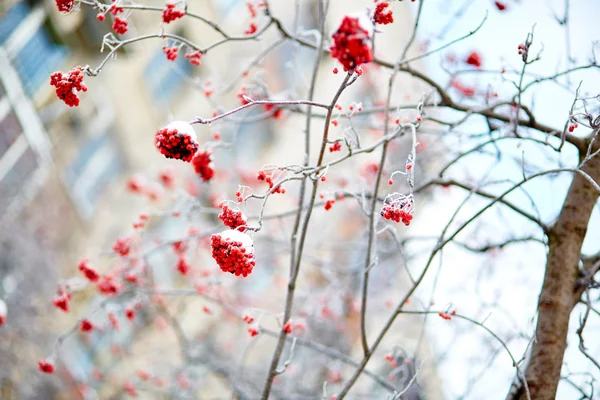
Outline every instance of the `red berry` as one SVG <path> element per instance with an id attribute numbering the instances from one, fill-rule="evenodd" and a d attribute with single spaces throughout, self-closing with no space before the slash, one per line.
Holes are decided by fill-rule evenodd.
<path id="1" fill-rule="evenodd" d="M 191 267 L 183 257 L 180 257 L 177 264 L 177 269 L 181 275 L 187 275 L 191 268 Z"/>
<path id="2" fill-rule="evenodd" d="M 129 307 L 125 310 L 125 317 L 131 321 L 135 318 L 136 314 L 135 308 Z"/>
<path id="3" fill-rule="evenodd" d="M 48 374 L 53 374 L 55 370 L 54 364 L 51 361 L 47 360 L 39 360 L 38 363 L 38 367 L 41 372 Z"/>
<path id="4" fill-rule="evenodd" d="M 115 243 L 113 246 L 113 251 L 118 254 L 122 256 L 127 256 L 129 253 L 131 248 L 132 242 L 133 241 L 129 238 L 119 238 Z"/>
<path id="5" fill-rule="evenodd" d="M 257 24 L 255 22 L 251 22 L 250 25 L 244 32 L 247 35 L 251 35 L 257 32 L 258 28 Z"/>
<path id="6" fill-rule="evenodd" d="M 101 277 L 97 284 L 97 289 L 100 293 L 108 296 L 112 296 L 117 295 L 122 291 L 123 287 L 121 280 L 116 278 L 112 275 L 106 275 Z"/>
<path id="7" fill-rule="evenodd" d="M 78 266 L 78 268 L 90 282 L 97 282 L 100 276 L 96 270 L 92 267 L 90 265 L 88 259 L 83 259 Z"/>
<path id="8" fill-rule="evenodd" d="M 80 331 L 85 333 L 90 332 L 92 331 L 94 327 L 92 323 L 87 319 L 83 319 L 80 324 Z"/>
<path id="9" fill-rule="evenodd" d="M 472 65 L 478 68 L 482 67 L 482 59 L 480 53 L 476 52 L 477 51 L 472 51 L 468 56 L 466 60 L 466 64 Z"/>

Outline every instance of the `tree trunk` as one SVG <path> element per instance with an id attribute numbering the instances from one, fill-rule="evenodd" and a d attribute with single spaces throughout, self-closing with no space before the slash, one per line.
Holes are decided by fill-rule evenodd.
<path id="1" fill-rule="evenodd" d="M 534 342 L 526 372 L 526 378 L 532 400 L 555 400 L 566 344 L 570 315 L 578 300 L 574 294 L 576 290 L 576 283 L 579 273 L 579 264 L 581 256 L 581 249 L 593 209 L 599 195 L 596 189 L 578 172 L 574 177 L 559 216 L 549 235 L 549 251 L 543 284 L 538 305 L 538 318 Z M 584 166 L 583 170 L 597 182 L 600 182 L 600 157 L 595 157 Z M 520 400 L 528 399 L 522 384 L 516 397 Z"/>

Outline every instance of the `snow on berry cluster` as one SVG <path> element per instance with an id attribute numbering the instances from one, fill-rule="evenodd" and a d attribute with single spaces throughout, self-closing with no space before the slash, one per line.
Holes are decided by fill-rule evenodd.
<path id="1" fill-rule="evenodd" d="M 333 35 L 333 43 L 330 49 L 331 56 L 339 61 L 343 65 L 344 71 L 349 71 L 362 64 L 370 62 L 373 60 L 372 52 L 369 41 L 369 32 L 360 25 L 359 19 L 345 16 L 339 28 Z"/>
<path id="2" fill-rule="evenodd" d="M 159 151 L 167 158 L 179 159 L 187 162 L 191 162 L 198 149 L 198 144 L 196 140 L 196 135 L 191 125 L 185 122 L 175 121 L 158 131 L 155 136 L 155 144 Z"/>
<path id="3" fill-rule="evenodd" d="M 176 5 L 172 3 L 167 3 L 165 9 L 163 9 L 162 15 L 162 19 L 164 23 L 168 24 L 173 21 L 182 17 L 185 16 L 185 12 L 181 10 L 175 9 Z"/>
<path id="4" fill-rule="evenodd" d="M 395 222 L 401 222 L 408 226 L 413 217 L 414 200 L 412 196 L 413 195 L 405 196 L 395 192 L 394 194 L 387 196 L 381 211 L 381 216 L 387 220 L 391 220 Z"/>
<path id="5" fill-rule="evenodd" d="M 70 107 L 79 106 L 80 100 L 75 93 L 80 91 L 87 92 L 87 87 L 83 81 L 84 77 L 83 73 L 83 69 L 80 65 L 70 70 L 66 75 L 62 72 L 56 72 L 50 75 L 50 84 L 56 88 L 56 93 L 57 97 Z"/>
<path id="6" fill-rule="evenodd" d="M 228 205 L 222 202 L 218 205 L 222 210 L 218 217 L 220 218 L 227 227 L 243 232 L 246 230 L 247 221 L 242 211 L 236 210 L 231 209 Z"/>
<path id="7" fill-rule="evenodd" d="M 222 271 L 231 273 L 237 276 L 241 276 L 246 277 L 251 273 L 255 265 L 252 239 L 248 235 L 237 230 L 229 230 L 218 234 L 214 234 L 211 238 L 212 256 L 220 267 Z"/>
<path id="8" fill-rule="evenodd" d="M 389 3 L 386 0 L 377 4 L 375 10 L 373 17 L 373 23 L 380 24 L 384 25 L 393 23 L 394 19 L 393 18 L 393 14 L 392 10 L 385 11 L 386 8 L 389 7 Z"/>
<path id="9" fill-rule="evenodd" d="M 196 172 L 200 177 L 203 181 L 207 182 L 214 177 L 215 173 L 214 167 L 212 161 L 212 153 L 208 150 L 201 150 L 196 153 L 192 160 L 192 164 Z"/>

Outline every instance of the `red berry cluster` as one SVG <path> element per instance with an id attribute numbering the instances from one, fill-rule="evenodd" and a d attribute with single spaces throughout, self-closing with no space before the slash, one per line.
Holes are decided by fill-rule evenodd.
<path id="1" fill-rule="evenodd" d="M 329 151 L 331 152 L 334 152 L 341 151 L 342 146 L 340 141 L 338 141 L 334 143 L 329 147 Z"/>
<path id="2" fill-rule="evenodd" d="M 251 316 L 247 314 L 245 314 L 242 319 L 244 319 L 242 320 L 248 324 L 250 324 L 254 322 L 254 318 Z"/>
<path id="3" fill-rule="evenodd" d="M 71 293 L 67 291 L 63 291 L 59 290 L 59 292 L 57 296 L 53 299 L 53 302 L 54 306 L 61 310 L 65 312 L 69 312 L 69 303 L 71 299 Z"/>
<path id="4" fill-rule="evenodd" d="M 167 24 L 177 19 L 182 18 L 185 14 L 185 12 L 181 10 L 175 9 L 176 5 L 172 3 L 167 3 L 165 8 L 162 13 L 162 18 L 163 22 Z"/>
<path id="5" fill-rule="evenodd" d="M 190 264 L 186 261 L 184 257 L 180 257 L 176 266 L 177 271 L 182 275 L 187 275 L 191 268 Z"/>
<path id="6" fill-rule="evenodd" d="M 120 7 L 119 6 L 118 8 L 116 4 L 112 4 L 109 8 L 108 11 L 109 12 L 116 16 L 120 13 L 124 13 L 124 9 Z M 116 0 L 112 0 L 113 2 L 114 3 L 115 1 Z"/>
<path id="7" fill-rule="evenodd" d="M 409 207 L 404 207 L 404 203 L 400 203 L 400 205 L 393 203 L 389 204 L 385 204 L 382 208 L 381 214 L 383 218 L 397 222 L 401 222 L 408 226 L 412 220 L 413 216 L 408 208 Z"/>
<path id="8" fill-rule="evenodd" d="M 284 324 L 283 328 L 283 332 L 286 334 L 291 334 L 292 332 L 292 325 L 291 321 L 288 321 Z"/>
<path id="9" fill-rule="evenodd" d="M 65 102 L 69 107 L 79 106 L 80 100 L 74 91 L 81 91 L 86 92 L 87 88 L 83 80 L 84 76 L 83 73 L 83 69 L 80 65 L 68 71 L 67 75 L 61 72 L 52 73 L 50 77 L 50 84 L 56 88 L 55 92 L 58 98 Z"/>
<path id="10" fill-rule="evenodd" d="M 126 33 L 128 30 L 128 25 L 126 20 L 122 18 L 118 17 L 115 17 L 112 28 L 115 32 L 122 35 Z"/>
<path id="11" fill-rule="evenodd" d="M 212 256 L 220 267 L 222 271 L 245 277 L 251 273 L 255 265 L 254 256 L 251 238 L 246 234 L 233 229 L 219 234 L 214 234 L 211 238 Z"/>
<path id="12" fill-rule="evenodd" d="M 388 7 L 389 7 L 389 3 L 385 1 L 377 4 L 373 17 L 373 22 L 377 24 L 384 24 L 382 25 L 393 23 L 394 19 L 393 18 L 393 14 L 392 10 L 387 10 L 387 12 L 383 11 Z"/>
<path id="13" fill-rule="evenodd" d="M 109 296 L 113 296 L 118 294 L 122 291 L 123 287 L 122 282 L 112 275 L 106 275 L 101 277 L 97 284 L 97 289 L 101 294 Z"/>
<path id="14" fill-rule="evenodd" d="M 180 159 L 186 162 L 191 162 L 198 149 L 198 144 L 195 139 L 195 134 L 192 127 L 184 123 L 177 123 L 175 122 L 157 132 L 155 138 L 155 144 L 159 151 L 168 158 Z"/>
<path id="15" fill-rule="evenodd" d="M 255 22 L 251 22 L 249 26 L 244 32 L 247 35 L 251 35 L 257 32 L 258 28 L 257 24 Z"/>
<path id="16" fill-rule="evenodd" d="M 255 6 L 252 2 L 248 1 L 247 0 L 246 4 L 251 17 L 252 18 L 256 18 L 257 16 L 257 14 Z"/>
<path id="17" fill-rule="evenodd" d="M 387 354 L 385 357 L 386 361 L 388 361 L 391 367 L 394 368 L 398 365 L 394 358 L 393 354 Z"/>
<path id="18" fill-rule="evenodd" d="M 568 130 L 571 134 L 578 126 L 578 124 L 576 123 L 572 124 L 569 124 L 568 129 Z"/>
<path id="19" fill-rule="evenodd" d="M 129 394 L 129 396 L 134 397 L 134 398 L 138 397 L 138 394 L 135 387 L 132 382 L 128 381 L 124 384 L 123 389 L 123 390 Z"/>
<path id="20" fill-rule="evenodd" d="M 523 44 L 519 44 L 518 49 L 518 54 L 521 55 L 523 62 L 527 62 L 528 51 L 531 44 L 529 41 L 527 41 Z"/>
<path id="21" fill-rule="evenodd" d="M 185 58 L 189 60 L 190 64 L 198 66 L 201 64 L 201 60 L 202 54 L 198 51 L 192 51 L 194 52 L 190 52 L 186 53 Z"/>
<path id="22" fill-rule="evenodd" d="M 174 46 L 173 47 L 163 46 L 162 49 L 165 54 L 166 54 L 167 60 L 171 61 L 175 61 L 177 59 L 178 55 L 178 47 Z"/>
<path id="23" fill-rule="evenodd" d="M 482 58 L 479 52 L 476 51 L 472 51 L 467 57 L 465 61 L 467 64 L 472 65 L 478 68 L 482 67 Z"/>
<path id="24" fill-rule="evenodd" d="M 135 319 L 136 313 L 135 309 L 132 307 L 127 307 L 125 310 L 125 316 L 128 320 L 132 321 Z"/>
<path id="25" fill-rule="evenodd" d="M 181 255 L 185 253 L 188 247 L 188 243 L 184 241 L 177 241 L 172 244 L 173 250 L 174 250 L 176 254 Z"/>
<path id="26" fill-rule="evenodd" d="M 498 10 L 503 11 L 507 8 L 506 4 L 503 3 L 498 1 L 495 1 L 494 3 Z"/>
<path id="27" fill-rule="evenodd" d="M 335 203 L 335 199 L 327 199 L 325 203 L 324 208 L 326 211 L 330 210 Z"/>
<path id="28" fill-rule="evenodd" d="M 108 318 L 111 325 L 114 330 L 118 330 L 120 329 L 119 322 L 116 316 L 112 313 L 108 313 Z"/>
<path id="29" fill-rule="evenodd" d="M 360 26 L 358 18 L 352 18 L 346 15 L 338 29 L 333 35 L 333 44 L 330 49 L 331 56 L 339 61 L 343 66 L 345 71 L 349 71 L 362 64 L 367 63 L 373 60 L 373 56 L 369 42 L 369 35 L 367 31 Z"/>
<path id="30" fill-rule="evenodd" d="M 463 95 L 467 97 L 473 97 L 475 94 L 475 90 L 472 86 L 468 86 L 459 81 L 455 79 L 453 79 L 450 84 Z"/>
<path id="31" fill-rule="evenodd" d="M 127 256 L 129 253 L 131 248 L 132 240 L 129 238 L 119 238 L 115 243 L 113 246 L 113 251 L 118 254 L 122 256 Z"/>
<path id="32" fill-rule="evenodd" d="M 100 277 L 98 273 L 94 268 L 89 265 L 89 261 L 85 259 L 83 260 L 82 260 L 78 266 L 78 268 L 90 282 L 94 282 L 98 281 L 99 277 Z"/>
<path id="33" fill-rule="evenodd" d="M 232 209 L 225 203 L 220 203 L 219 206 L 222 210 L 218 217 L 223 221 L 224 225 L 232 229 L 236 229 L 241 232 L 244 232 L 246 229 L 247 222 L 242 212 L 238 210 L 237 211 Z"/>
<path id="34" fill-rule="evenodd" d="M 249 102 L 246 97 L 248 95 L 247 88 L 244 86 L 242 86 L 238 92 L 236 96 L 240 99 L 241 104 L 244 105 L 249 104 Z"/>
<path id="35" fill-rule="evenodd" d="M 251 327 L 247 330 L 251 337 L 253 337 L 257 336 L 260 332 L 258 328 L 259 327 Z"/>
<path id="36" fill-rule="evenodd" d="M 80 326 L 79 328 L 81 332 L 86 333 L 91 332 L 94 328 L 93 324 L 87 319 L 83 319 L 80 324 Z"/>
<path id="37" fill-rule="evenodd" d="M 438 315 L 443 319 L 447 320 L 451 320 L 451 317 L 455 315 L 456 315 L 456 310 L 454 310 L 450 313 L 443 312 L 439 312 Z"/>
<path id="38" fill-rule="evenodd" d="M 38 367 L 41 372 L 48 374 L 53 374 L 55 370 L 54 364 L 51 361 L 47 360 L 39 360 L 38 363 Z"/>
<path id="39" fill-rule="evenodd" d="M 56 0 L 56 5 L 60 13 L 61 12 L 69 12 L 73 10 L 75 1 L 73 0 Z"/>
<path id="40" fill-rule="evenodd" d="M 274 187 L 274 183 L 272 178 L 273 177 L 268 175 L 263 171 L 262 170 L 258 172 L 257 179 L 261 181 L 265 181 L 269 185 L 269 189 L 271 189 Z M 286 192 L 284 188 L 283 189 L 281 185 L 278 185 L 273 191 L 273 193 L 279 193 L 283 194 Z"/>
<path id="41" fill-rule="evenodd" d="M 144 178 L 138 175 L 134 176 L 133 176 L 128 179 L 126 184 L 128 190 L 134 193 L 141 193 L 145 190 L 146 184 Z"/>
<path id="42" fill-rule="evenodd" d="M 171 166 L 167 166 L 165 167 L 159 171 L 159 173 L 158 177 L 161 183 L 167 188 L 173 188 L 175 184 L 175 171 Z"/>
<path id="43" fill-rule="evenodd" d="M 215 173 L 212 161 L 212 153 L 208 150 L 201 150 L 196 153 L 192 160 L 192 164 L 196 172 L 202 180 L 206 182 L 210 180 L 214 177 Z"/>
<path id="44" fill-rule="evenodd" d="M 270 111 L 274 110 L 271 116 L 275 119 L 279 119 L 281 116 L 283 112 L 283 109 L 279 107 L 277 107 L 273 104 L 265 104 L 264 106 L 264 110 L 267 112 L 272 112 Z"/>

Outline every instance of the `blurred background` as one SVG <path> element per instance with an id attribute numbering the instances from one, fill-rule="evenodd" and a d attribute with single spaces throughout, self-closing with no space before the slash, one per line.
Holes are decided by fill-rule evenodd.
<path id="1" fill-rule="evenodd" d="M 237 107 L 242 86 L 254 98 L 305 99 L 315 53 L 268 31 L 257 41 L 227 44 L 211 50 L 197 67 L 180 55 L 175 62 L 167 61 L 162 48 L 169 40 L 145 40 L 120 49 L 97 77 L 85 79 L 89 92 L 79 94 L 81 105 L 71 109 L 56 97 L 48 75 L 79 65 L 97 67 L 107 54 L 102 40 L 111 30 L 111 16 L 100 22 L 95 9 L 85 6 L 67 15 L 59 13 L 53 0 L 0 0 L 0 296 L 8 305 L 8 322 L 0 330 L 0 399 L 116 399 L 130 397 L 126 384 L 133 383 L 141 398 L 231 398 L 235 381 L 245 393 L 261 387 L 274 343 L 272 337 L 249 338 L 245 327 L 201 297 L 173 296 L 165 300 L 149 299 L 140 293 L 106 306 L 98 294 L 83 291 L 74 296 L 71 313 L 63 314 L 51 305 L 58 283 L 76 275 L 78 262 L 88 257 L 104 274 L 139 262 L 152 269 L 154 281 L 166 288 L 202 287 L 241 311 L 280 313 L 288 275 L 288 239 L 293 220 L 273 217 L 255 240 L 257 267 L 247 280 L 221 276 L 202 238 L 188 242 L 187 256 L 194 269 L 193 279 L 183 279 L 174 267 L 177 257 L 166 243 L 201 232 L 210 234 L 217 225 L 218 201 L 232 199 L 240 184 L 256 186 L 256 172 L 266 165 L 302 164 L 304 116 L 290 107 L 279 118 L 270 110 L 247 108 L 235 118 L 195 129 L 201 143 L 213 148 L 217 175 L 212 183 L 202 182 L 187 164 L 163 158 L 154 148 L 154 133 L 171 121 L 188 120 Z M 300 278 L 297 313 L 309 328 L 302 336 L 351 355 L 360 354 L 357 305 L 364 248 L 365 219 L 359 202 L 339 200 L 339 191 L 359 193 L 372 185 L 378 154 L 368 154 L 331 169 L 322 195 L 338 200 L 332 211 L 317 210 L 309 239 L 305 274 Z M 455 399 L 463 392 L 466 399 L 503 399 L 515 371 L 488 339 L 468 326 L 463 331 L 438 320 L 426 330 L 418 316 L 401 316 L 371 368 L 399 390 L 419 372 L 419 378 L 402 399 Z M 430 1 L 423 11 L 421 30 L 408 55 L 415 55 L 462 35 L 476 27 L 488 11 L 488 20 L 481 32 L 446 51 L 410 65 L 446 83 L 449 55 L 462 60 L 473 48 L 481 53 L 488 69 L 519 67 L 516 49 L 534 24 L 549 56 L 535 73 L 551 75 L 564 55 L 563 32 L 552 15 L 564 2 L 509 2 L 509 13 L 498 13 L 491 1 Z M 520 357 L 528 342 L 540 281 L 546 251 L 523 246 L 505 253 L 471 259 L 455 248 L 445 256 L 446 267 L 425 283 L 419 301 L 426 305 L 436 289 L 436 303 L 465 310 L 483 318 L 501 303 L 508 310 L 492 321 Z M 379 326 L 408 286 L 407 263 L 416 269 L 425 253 L 418 244 L 399 256 L 396 247 L 399 237 L 382 237 L 379 250 L 380 263 L 372 276 L 369 326 Z M 354 369 L 313 350 L 298 350 L 290 371 L 278 378 L 278 394 L 286 398 L 320 398 L 323 380 L 329 380 L 332 394 Z M 457 151 L 473 146 L 471 134 L 482 129 L 483 121 L 463 125 L 457 135 L 447 139 L 439 126 L 424 124 L 419 137 L 418 181 L 432 175 Z M 121 40 L 165 30 L 206 46 L 222 38 L 211 28 L 186 17 L 163 27 L 158 12 L 128 13 L 129 30 Z M 445 189 L 421 193 L 411 233 L 424 237 L 438 233 L 465 193 Z M 250 23 L 246 2 L 241 0 L 188 0 L 189 9 L 219 23 L 223 29 L 241 36 Z M 395 22 L 377 36 L 376 55 L 384 59 L 402 49 L 411 35 L 417 8 L 409 2 L 391 1 Z M 365 73 L 339 101 L 345 109 L 360 102 L 365 109 L 384 104 L 388 74 L 375 66 L 365 66 Z M 599 2 L 589 1 L 572 7 L 571 57 L 584 62 L 597 35 L 589 29 L 600 14 Z M 271 1 L 274 15 L 307 38 L 314 38 L 318 20 L 316 0 L 286 1 Z M 102 329 L 90 336 L 75 332 L 61 345 L 58 373 L 50 378 L 37 373 L 37 360 L 49 354 L 59 336 L 88 313 Z M 476 180 L 491 163 L 506 176 L 519 176 L 520 149 L 502 148 L 509 156 L 500 163 L 485 154 L 461 165 L 455 175 Z M 540 121 L 561 127 L 573 99 L 553 86 L 531 95 L 541 106 Z M 366 144 L 380 138 L 381 113 L 354 117 L 352 128 L 343 122 L 334 137 L 352 140 L 357 129 Z M 551 219 L 562 202 L 570 178 L 565 177 L 534 188 L 544 216 Z M 407 105 L 406 117 L 414 117 L 414 105 L 430 90 L 404 74 L 397 84 L 392 103 Z M 320 68 L 315 101 L 329 102 L 344 76 L 331 74 L 335 63 L 326 58 Z M 344 14 L 363 12 L 373 1 L 331 1 L 325 32 L 333 32 Z M 468 237 L 476 244 L 485 243 L 498 226 L 526 232 L 529 227 L 501 213 Z M 176 314 L 189 338 L 199 343 L 192 361 L 182 353 L 168 318 Z M 286 196 L 273 196 L 266 214 L 290 211 L 296 204 L 297 185 L 289 183 Z M 110 252 L 116 238 L 132 237 L 144 258 L 119 258 Z M 404 169 L 410 143 L 403 139 L 392 146 L 388 172 Z M 382 385 L 362 377 L 357 384 L 358 398 L 386 398 Z M 493 84 L 501 97 L 512 89 L 504 80 L 465 76 L 464 81 L 482 88 Z M 155 304 L 141 310 L 134 324 L 123 318 L 123 310 L 135 302 Z M 324 122 L 317 112 L 312 131 L 315 154 Z M 515 279 L 497 280 L 495 265 L 507 265 Z M 108 329 L 106 313 L 118 314 L 120 330 Z M 141 212 L 151 216 L 144 229 L 132 228 Z M 278 327 L 273 318 L 266 317 L 261 324 L 277 332 Z M 597 248 L 598 228 L 586 242 L 590 249 Z M 257 215 L 259 204 L 244 205 L 246 215 Z M 392 367 L 383 357 L 391 351 L 398 366 Z M 574 392 L 562 387 L 561 398 L 570 399 Z M 151 0 L 143 3 L 163 8 L 165 1 Z M 494 372 L 486 379 L 479 377 L 486 366 Z M 586 90 L 599 91 L 597 78 Z M 533 155 L 530 160 L 543 164 L 546 159 Z M 483 296 L 494 293 L 494 301 L 485 302 Z M 581 75 L 588 85 L 595 75 Z M 137 184 L 145 188 L 142 193 L 130 189 Z M 523 264 L 537 264 L 525 274 Z M 491 284 L 480 286 L 482 274 Z"/>

